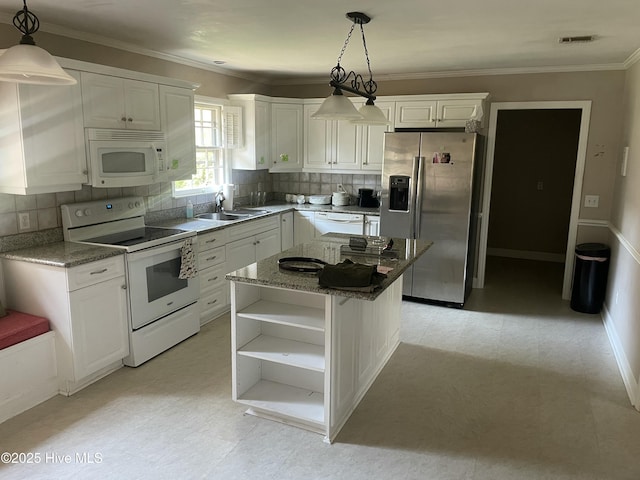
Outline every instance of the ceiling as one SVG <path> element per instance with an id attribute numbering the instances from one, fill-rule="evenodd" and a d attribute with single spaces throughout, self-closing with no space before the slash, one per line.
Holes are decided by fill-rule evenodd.
<path id="1" fill-rule="evenodd" d="M 216 71 L 223 69 L 235 75 L 281 80 L 305 77 L 326 78 L 336 61 L 352 23 L 344 15 L 349 11 L 362 11 L 373 19 L 364 27 L 374 78 L 404 78 L 484 71 L 542 71 L 622 68 L 640 47 L 640 0 L 469 0 L 447 1 L 401 0 L 158 0 L 27 0 L 28 8 L 40 18 L 41 30 L 157 56 Z M 356 29 L 341 62 L 344 69 L 366 73 L 361 35 Z M 21 0 L 0 0 L 0 22 L 10 23 L 15 12 L 23 7 Z M 598 38 L 592 43 L 559 44 L 558 37 L 594 35 Z M 35 34 L 39 46 L 46 48 Z M 16 30 L 16 44 L 20 34 Z"/>

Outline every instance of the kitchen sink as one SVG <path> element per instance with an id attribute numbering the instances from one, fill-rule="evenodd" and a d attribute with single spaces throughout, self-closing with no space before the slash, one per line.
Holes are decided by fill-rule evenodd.
<path id="1" fill-rule="evenodd" d="M 263 215 L 269 213 L 268 211 L 264 210 L 256 210 L 240 209 L 238 210 L 232 210 L 220 212 L 207 213 L 196 215 L 196 218 L 201 219 L 207 220 L 228 221 L 236 221 L 246 219 L 252 217 Z"/>

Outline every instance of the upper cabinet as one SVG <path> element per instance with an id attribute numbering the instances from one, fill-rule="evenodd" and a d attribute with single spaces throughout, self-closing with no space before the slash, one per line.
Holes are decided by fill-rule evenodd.
<path id="1" fill-rule="evenodd" d="M 87 172 L 80 83 L 68 86 L 46 86 L 0 82 L 0 160 L 0 192 L 14 194 L 32 194 L 79 190 L 87 180 Z M 67 70 L 69 74 L 80 80 L 79 72 Z"/>
<path id="2" fill-rule="evenodd" d="M 82 72 L 82 93 L 85 127 L 92 128 L 106 128 L 160 131 L 161 127 L 159 103 L 159 84 L 87 72 Z"/>
<path id="3" fill-rule="evenodd" d="M 268 169 L 271 165 L 270 147 L 271 143 L 271 113 L 270 104 L 265 97 L 250 94 L 239 94 L 237 95 L 229 95 L 232 105 L 242 107 L 242 123 L 239 136 L 239 145 L 229 150 L 232 165 L 234 169 L 255 170 Z"/>
<path id="4" fill-rule="evenodd" d="M 170 181 L 190 178 L 196 171 L 195 131 L 194 124 L 194 93 L 191 89 L 169 86 L 159 85 L 161 122 L 162 130 L 165 134 L 166 146 L 167 151 L 165 155 L 167 164 L 166 177 L 163 181 Z"/>
<path id="5" fill-rule="evenodd" d="M 272 161 L 270 172 L 289 172 L 302 170 L 303 162 L 303 107 L 302 103 L 271 103 L 271 141 Z"/>
<path id="6" fill-rule="evenodd" d="M 305 150 L 304 163 L 304 171 L 339 171 L 343 173 L 348 173 L 352 171 L 380 171 L 382 167 L 384 136 L 384 132 L 393 130 L 393 122 L 395 107 L 395 102 L 375 102 L 392 123 L 387 126 L 353 124 L 348 121 L 331 121 L 319 120 L 311 118 L 322 102 L 318 102 L 304 105 L 304 146 Z M 364 100 L 354 99 L 353 103 L 357 109 L 364 105 Z"/>
<path id="7" fill-rule="evenodd" d="M 395 128 L 436 128 L 465 127 L 466 122 L 471 119 L 482 120 L 483 114 L 483 103 L 489 94 L 451 94 L 453 95 L 432 96 L 426 98 L 401 100 L 396 102 L 395 111 Z"/>

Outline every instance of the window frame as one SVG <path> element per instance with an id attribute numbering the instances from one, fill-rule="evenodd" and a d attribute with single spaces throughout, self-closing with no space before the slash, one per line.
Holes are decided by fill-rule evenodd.
<path id="1" fill-rule="evenodd" d="M 220 129 L 221 141 L 221 145 L 220 149 L 222 158 L 223 170 L 222 177 L 223 175 L 222 183 L 217 185 L 193 188 L 186 190 L 177 191 L 175 184 L 176 180 L 171 182 L 172 194 L 172 198 L 181 198 L 213 193 L 213 192 L 221 189 L 223 184 L 231 182 L 231 168 L 229 160 L 229 156 L 226 148 L 224 107 L 230 104 L 228 100 L 220 98 L 196 95 L 194 98 L 194 110 L 198 105 L 217 107 L 221 108 L 220 121 L 221 125 Z M 194 153 L 197 152 L 197 144 L 194 147 Z M 195 117 L 193 126 L 195 134 Z"/>

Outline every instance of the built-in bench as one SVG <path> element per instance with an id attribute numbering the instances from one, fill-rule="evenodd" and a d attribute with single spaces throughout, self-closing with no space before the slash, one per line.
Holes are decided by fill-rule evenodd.
<path id="1" fill-rule="evenodd" d="M 15 311 L 7 311 L 8 314 L 0 319 L 0 423 L 58 394 L 56 359 L 55 352 L 55 333 L 49 330 L 49 324 L 48 319 Z"/>

